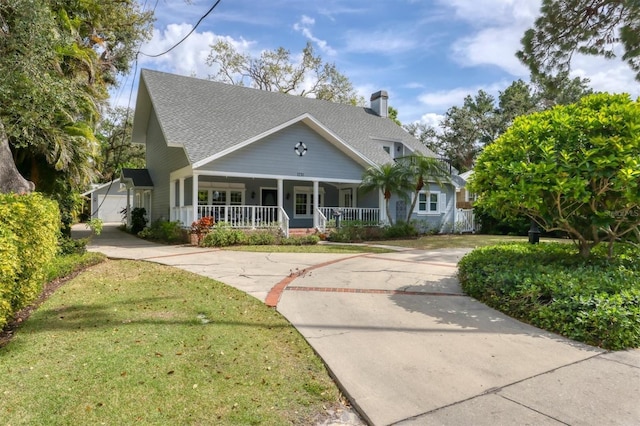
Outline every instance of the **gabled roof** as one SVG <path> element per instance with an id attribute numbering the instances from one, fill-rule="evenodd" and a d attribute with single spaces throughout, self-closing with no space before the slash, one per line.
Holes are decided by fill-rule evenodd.
<path id="1" fill-rule="evenodd" d="M 93 184 L 91 189 L 81 194 L 82 196 L 86 196 L 93 193 L 94 192 L 110 186 L 117 188 L 119 184 L 120 180 L 119 178 L 112 181 L 101 184 Z"/>
<path id="2" fill-rule="evenodd" d="M 149 173 L 147 169 L 133 169 L 123 168 L 121 172 L 121 179 L 122 183 L 126 184 L 130 184 L 134 187 L 139 188 L 153 188 L 153 183 Z"/>
<path id="3" fill-rule="evenodd" d="M 336 139 L 372 163 L 381 164 L 391 161 L 389 155 L 382 149 L 380 141 L 401 142 L 412 150 L 434 156 L 426 147 L 390 119 L 378 116 L 369 108 L 348 105 L 255 89 L 149 70 L 142 70 L 133 129 L 133 142 L 144 143 L 151 111 L 155 111 L 167 144 L 173 147 L 183 147 L 191 165 L 213 157 L 222 152 L 228 152 L 237 146 L 248 142 L 302 116 L 308 117 L 325 129 L 329 129 Z"/>

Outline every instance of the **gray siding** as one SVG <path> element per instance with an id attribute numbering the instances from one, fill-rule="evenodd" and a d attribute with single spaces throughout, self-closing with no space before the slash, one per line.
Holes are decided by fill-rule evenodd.
<path id="1" fill-rule="evenodd" d="M 446 194 L 446 207 L 445 211 L 438 214 L 420 215 L 413 213 L 411 217 L 421 232 L 426 232 L 435 231 L 441 233 L 448 233 L 453 232 L 454 228 L 455 193 L 455 189 L 452 184 L 441 187 L 433 183 L 429 183 L 429 191 L 432 191 Z M 399 199 L 396 197 L 392 197 L 392 205 L 391 212 L 393 217 L 395 214 L 395 202 Z M 407 202 L 407 209 L 410 209 L 410 202 Z M 405 221 L 406 217 L 400 219 Z"/>
<path id="2" fill-rule="evenodd" d="M 307 178 L 320 177 L 327 178 L 360 180 L 365 169 L 303 123 L 297 123 L 291 126 L 202 167 L 203 170 L 241 173 L 252 172 L 258 174 L 278 176 L 303 176 Z M 303 142 L 307 149 L 303 156 L 296 155 L 294 148 L 298 142 Z"/>
<path id="3" fill-rule="evenodd" d="M 189 164 L 182 148 L 168 147 L 164 138 L 154 110 L 151 110 L 149 122 L 146 134 L 146 161 L 149 172 L 154 185 L 150 220 L 153 221 L 163 218 L 168 220 L 170 216 L 169 195 L 170 182 L 169 177 L 170 172 L 185 166 Z"/>

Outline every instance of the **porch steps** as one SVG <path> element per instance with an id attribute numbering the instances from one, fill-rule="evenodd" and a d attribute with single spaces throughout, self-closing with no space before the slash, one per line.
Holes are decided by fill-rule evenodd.
<path id="1" fill-rule="evenodd" d="M 316 230 L 313 228 L 290 228 L 289 231 L 289 236 L 298 237 L 316 234 Z"/>

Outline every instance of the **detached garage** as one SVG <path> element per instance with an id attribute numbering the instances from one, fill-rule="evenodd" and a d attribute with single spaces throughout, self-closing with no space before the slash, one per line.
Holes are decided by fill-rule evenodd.
<path id="1" fill-rule="evenodd" d="M 120 179 L 113 180 L 115 181 L 95 186 L 93 189 L 81 194 L 90 198 L 90 218 L 100 218 L 104 222 L 124 222 L 121 211 L 127 207 L 127 192 L 120 192 Z"/>

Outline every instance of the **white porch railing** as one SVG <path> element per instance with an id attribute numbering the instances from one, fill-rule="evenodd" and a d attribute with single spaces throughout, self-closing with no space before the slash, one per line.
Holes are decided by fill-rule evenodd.
<path id="1" fill-rule="evenodd" d="M 346 207 L 320 207 L 319 210 L 327 219 L 331 220 L 334 216 L 334 211 L 338 211 L 341 213 L 340 217 L 342 222 L 349 221 L 357 221 L 361 222 L 379 224 L 379 208 L 368 208 Z"/>
<path id="2" fill-rule="evenodd" d="M 325 232 L 326 231 L 327 223 L 327 218 L 325 214 L 323 213 L 321 209 L 316 209 L 318 214 L 318 228 L 321 232 Z"/>
<path id="3" fill-rule="evenodd" d="M 326 231 L 327 223 L 334 220 L 334 212 L 340 212 L 340 223 L 356 222 L 376 225 L 380 224 L 380 214 L 378 208 L 367 208 L 345 207 L 318 207 L 319 217 L 319 222 L 318 227 L 322 232 Z"/>
<path id="4" fill-rule="evenodd" d="M 197 208 L 197 219 L 209 216 L 214 218 L 215 222 L 225 222 L 234 228 L 252 229 L 261 228 L 277 227 L 281 228 L 286 236 L 288 236 L 289 230 L 289 218 L 284 210 L 276 206 L 236 205 L 199 205 Z M 184 206 L 172 208 L 171 220 L 180 221 L 185 227 L 189 227 L 194 222 L 193 213 L 193 206 Z"/>
<path id="5" fill-rule="evenodd" d="M 475 221 L 475 217 L 473 209 L 457 209 L 456 214 L 456 223 L 453 231 L 460 233 L 469 232 L 476 232 Z"/>

